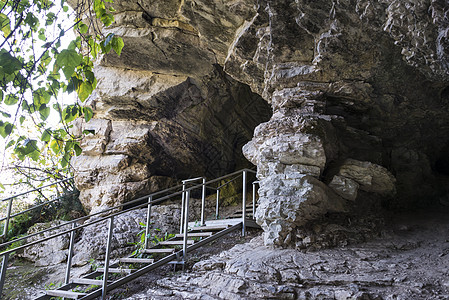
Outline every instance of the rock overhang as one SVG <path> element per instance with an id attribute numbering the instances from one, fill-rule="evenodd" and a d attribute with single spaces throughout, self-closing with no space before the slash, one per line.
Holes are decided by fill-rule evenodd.
<path id="1" fill-rule="evenodd" d="M 188 140 L 185 130 L 204 133 L 227 119 L 219 118 L 205 126 L 182 123 L 181 128 L 170 122 L 180 108 L 186 111 L 202 105 L 201 101 L 213 93 L 218 99 L 244 86 L 220 84 L 210 74 L 215 72 L 217 63 L 226 71 L 216 77 L 230 77 L 245 84 L 271 104 L 274 115 L 256 128 L 252 141 L 244 147 L 244 155 L 258 167 L 258 175 L 263 182 L 261 188 L 285 186 L 289 188 L 288 197 L 274 194 L 260 199 L 259 220 L 270 237 L 265 242 L 282 245 L 293 235 L 296 227 L 333 209 L 345 211 L 368 193 L 392 207 L 408 207 L 411 202 L 422 203 L 447 193 L 443 186 L 449 180 L 437 165 L 441 164 L 449 128 L 448 107 L 445 90 L 449 81 L 445 18 L 449 10 L 437 0 L 424 2 L 386 0 L 330 1 L 241 1 L 229 2 L 213 1 L 169 1 L 163 6 L 156 1 L 143 1 L 138 4 L 121 1 L 116 2 L 117 20 L 107 31 L 123 36 L 126 45 L 120 58 L 113 54 L 105 56 L 97 69 L 97 74 L 104 77 L 98 88 L 99 98 L 95 102 L 97 117 L 126 119 L 140 115 L 138 122 L 149 122 L 152 133 L 159 129 L 163 134 L 150 135 L 149 139 L 158 141 L 156 153 L 166 155 L 174 136 L 183 136 L 182 141 Z M 320 201 L 319 214 L 307 213 L 307 208 L 317 208 L 303 203 L 299 190 L 306 187 L 299 178 L 312 176 L 310 191 L 320 190 L 321 199 L 339 199 L 335 202 Z M 195 166 L 198 158 L 188 155 L 177 161 L 176 165 Z M 153 168 L 168 169 L 164 176 L 184 174 L 180 169 L 154 164 Z M 295 221 L 278 210 L 281 201 L 285 207 L 294 207 Z M 217 147 L 206 148 L 204 154 L 213 157 L 217 152 Z M 227 170 L 236 156 L 227 157 Z M 122 100 L 125 104 L 112 108 Z M 118 73 L 109 78 L 109 71 Z M 214 136 L 212 129 L 206 136 Z"/>

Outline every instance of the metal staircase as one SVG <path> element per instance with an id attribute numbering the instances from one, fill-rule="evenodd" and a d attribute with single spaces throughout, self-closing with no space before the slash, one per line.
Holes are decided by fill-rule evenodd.
<path id="1" fill-rule="evenodd" d="M 95 214 L 99 218 L 86 224 L 76 226 L 80 222 L 91 216 L 82 218 L 27 236 L 22 239 L 66 226 L 71 226 L 71 228 L 43 239 L 0 253 L 3 257 L 3 261 L 0 278 L 0 294 L 6 277 L 8 258 L 10 253 L 65 234 L 70 233 L 70 244 L 64 285 L 55 290 L 48 290 L 36 299 L 40 300 L 61 297 L 65 299 L 92 299 L 100 297 L 105 300 L 108 292 L 154 269 L 170 263 L 184 266 L 190 252 L 236 230 L 241 230 L 243 236 L 247 227 L 259 227 L 254 221 L 252 216 L 255 210 L 256 181 L 253 182 L 252 205 L 247 207 L 247 176 L 249 172 L 256 173 L 252 170 L 245 169 L 207 182 L 203 177 L 184 180 L 180 186 L 174 187 L 139 198 L 127 203 Z M 93 272 L 80 278 L 71 278 L 71 269 L 75 231 L 108 219 L 108 235 L 104 265 Z M 112 261 L 110 257 L 115 217 L 132 210 L 143 208 L 147 208 L 146 230 L 144 247 L 140 252 L 128 257 L 119 258 Z M 180 230 L 171 238 L 151 246 L 148 238 L 151 221 L 151 210 L 154 205 L 158 205 L 168 200 L 178 199 L 181 195 L 181 209 Z M 219 219 L 219 210 L 220 190 L 227 185 L 241 177 L 242 179 L 242 210 L 226 219 Z M 201 190 L 201 220 L 199 224 L 189 221 L 191 201 L 191 193 L 196 189 Z M 205 201 L 207 189 L 212 190 L 211 194 L 216 193 L 216 207 L 215 216 L 210 220 L 206 220 L 205 207 Z M 0 244 L 0 248 L 7 246 L 11 242 Z M 133 204 L 136 206 L 125 210 L 124 205 L 128 207 Z M 107 217 L 101 217 L 105 213 L 110 213 Z M 198 180 L 202 183 L 195 184 Z M 117 212 L 118 208 L 123 210 Z"/>

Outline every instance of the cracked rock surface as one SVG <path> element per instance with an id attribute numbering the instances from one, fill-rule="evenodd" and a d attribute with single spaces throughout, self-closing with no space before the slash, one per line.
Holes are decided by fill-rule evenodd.
<path id="1" fill-rule="evenodd" d="M 170 0 L 164 2 L 145 0 L 140 2 L 115 1 L 115 22 L 103 31 L 123 37 L 125 46 L 120 57 L 113 53 L 102 56 L 95 70 L 99 85 L 88 101 L 95 113 L 93 122 L 77 126 L 92 131 L 84 140 L 85 153 L 73 161 L 83 204 L 93 212 L 173 184 L 178 179 L 203 175 L 216 177 L 250 165 L 243 155 L 257 167 L 261 188 L 257 221 L 265 231 L 264 242 L 268 245 L 284 246 L 295 242 L 293 237 L 301 227 L 329 213 L 370 214 L 382 207 L 389 209 L 408 209 L 446 201 L 449 191 L 449 90 L 448 29 L 449 7 L 443 0 L 316 0 L 238 0 L 234 1 Z"/>
<path id="2" fill-rule="evenodd" d="M 440 207 L 436 210 L 392 216 L 380 237 L 366 242 L 352 244 L 324 250 L 303 252 L 292 249 L 273 249 L 264 245 L 261 236 L 203 261 L 196 263 L 191 272 L 161 279 L 149 290 L 132 295 L 125 299 L 355 299 L 447 299 L 449 295 L 449 261 L 447 257 L 449 253 L 449 221 L 446 216 L 449 211 Z"/>

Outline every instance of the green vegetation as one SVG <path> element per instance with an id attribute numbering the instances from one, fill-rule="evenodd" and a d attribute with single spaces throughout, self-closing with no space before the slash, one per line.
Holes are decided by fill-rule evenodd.
<path id="1" fill-rule="evenodd" d="M 139 258 L 143 256 L 143 251 L 145 248 L 145 242 L 146 224 L 145 224 L 141 222 L 139 223 L 142 228 L 137 235 L 137 236 L 141 236 L 138 242 L 134 243 L 129 243 L 136 246 L 136 251 L 135 249 L 131 255 L 132 256 L 139 257 Z M 176 234 L 171 234 L 167 232 L 161 235 L 161 229 L 157 228 L 154 230 L 160 234 L 153 234 L 155 235 L 149 234 L 148 236 L 148 240 L 152 242 L 155 245 L 159 243 L 160 242 L 165 241 L 174 237 L 175 235 Z"/>
<path id="2" fill-rule="evenodd" d="M 100 33 L 101 26 L 110 26 L 114 20 L 112 0 L 78 0 L 77 5 L 71 11 L 66 0 L 0 0 L 0 135 L 4 140 L 5 150 L 12 155 L 11 160 L 6 163 L 2 154 L 2 168 L 6 165 L 22 175 L 21 180 L 34 187 L 46 179 L 62 179 L 70 173 L 70 157 L 81 154 L 80 140 L 83 136 L 73 134 L 71 122 L 77 118 L 82 117 L 88 122 L 94 114 L 91 109 L 83 104 L 95 88 L 97 83 L 93 71 L 93 61 L 103 54 L 114 50 L 119 56 L 124 45 L 122 39 L 111 33 L 105 36 Z M 67 98 L 69 93 L 76 94 L 77 100 L 67 105 Z M 76 32 L 76 37 L 70 41 L 69 32 Z M 0 191 L 6 187 L 0 181 Z"/>

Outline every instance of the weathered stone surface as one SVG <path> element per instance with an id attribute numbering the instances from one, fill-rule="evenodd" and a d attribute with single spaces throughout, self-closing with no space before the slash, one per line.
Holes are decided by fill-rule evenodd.
<path id="1" fill-rule="evenodd" d="M 340 169 L 339 174 L 355 181 L 359 184 L 361 189 L 367 191 L 372 192 L 379 193 L 386 196 L 390 195 L 394 195 L 396 191 L 395 186 L 396 179 L 394 177 L 386 168 L 373 164 L 369 162 L 364 162 L 358 161 L 351 159 L 349 159 L 344 162 Z"/>
<path id="2" fill-rule="evenodd" d="M 91 130 L 94 134 L 87 135 L 82 145 L 88 150 L 74 160 L 73 165 L 77 172 L 76 181 L 81 193 L 80 198 L 85 207 L 93 212 L 125 202 L 137 196 L 168 187 L 177 183 L 173 179 L 200 175 L 217 176 L 249 165 L 241 155 L 241 148 L 251 137 L 253 128 L 262 120 L 267 120 L 270 114 L 268 105 L 258 96 L 252 93 L 248 87 L 234 81 L 218 68 L 211 74 L 197 79 L 156 74 L 145 71 L 123 71 L 123 77 L 118 68 L 111 68 L 112 72 L 107 74 L 108 67 L 97 66 L 100 77 L 96 94 L 89 101 L 96 114 L 92 122 L 78 124 L 80 133 L 84 130 Z M 107 75 L 113 77 L 109 81 Z"/>
<path id="3" fill-rule="evenodd" d="M 129 255 L 132 251 L 136 249 L 135 243 L 140 242 L 141 236 L 137 234 L 143 229 L 140 223 L 146 223 L 146 208 L 125 213 L 114 218 L 114 227 L 113 231 L 114 235 L 111 246 L 111 257 L 115 258 Z M 91 259 L 103 261 L 106 249 L 108 230 L 108 221 L 103 221 L 84 228 L 79 235 L 79 240 L 75 243 L 73 262 L 74 266 L 81 266 L 87 264 Z M 160 237 L 166 233 L 174 233 L 179 227 L 180 209 L 178 205 L 156 205 L 152 207 L 152 214 L 150 232 L 151 236 L 157 235 Z"/>
<path id="4" fill-rule="evenodd" d="M 447 272 L 449 261 L 445 258 L 449 252 L 446 237 L 448 221 L 446 211 L 435 211 L 425 214 L 402 216 L 396 215 L 393 222 L 388 225 L 388 233 L 366 243 L 360 241 L 318 251 L 300 251 L 293 249 L 274 249 L 263 245 L 263 238 L 259 237 L 195 264 L 192 271 L 161 279 L 149 289 L 145 287 L 141 292 L 125 299 L 171 299 L 175 298 L 186 299 L 446 299 L 449 295 L 449 287 L 443 274 Z M 334 234 L 346 230 L 347 236 L 357 235 L 356 225 L 344 227 L 335 224 L 327 231 L 328 238 L 332 239 Z"/>
<path id="5" fill-rule="evenodd" d="M 359 188 L 359 184 L 353 180 L 349 178 L 344 177 L 344 176 L 335 175 L 332 180 L 329 184 L 329 187 L 333 189 L 337 194 L 346 199 L 353 201 L 355 200 L 357 196 L 357 192 Z"/>
<path id="6" fill-rule="evenodd" d="M 68 253 L 69 241 L 69 233 L 49 240 L 52 242 L 47 242 L 39 243 L 30 247 L 25 248 L 23 252 L 17 254 L 18 256 L 34 262 L 37 267 L 57 265 L 66 261 Z M 53 221 L 49 223 L 37 223 L 28 230 L 27 234 L 31 234 L 65 223 L 62 221 Z M 28 243 L 57 234 L 69 229 L 67 226 L 62 226 L 61 228 L 44 233 L 27 239 L 26 242 Z"/>
<path id="7" fill-rule="evenodd" d="M 293 237 L 295 228 L 315 219 L 329 211 L 340 212 L 345 211 L 345 201 L 335 194 L 323 183 L 312 176 L 298 173 L 296 178 L 288 177 L 281 174 L 271 176 L 264 179 L 260 182 L 259 195 L 259 205 L 256 211 L 256 220 L 265 232 L 264 239 L 266 245 L 288 245 L 291 241 Z"/>
<path id="8" fill-rule="evenodd" d="M 333 210 L 332 201 L 323 200 L 318 209 L 302 195 L 293 183 L 308 175 L 311 190 L 326 190 L 322 194 L 336 193 L 355 207 L 381 202 L 391 207 L 405 207 L 415 203 L 434 202 L 448 192 L 442 186 L 448 183 L 449 123 L 447 116 L 449 97 L 447 6 L 441 1 L 386 0 L 296 1 L 291 0 L 187 1 L 169 1 L 164 5 L 150 0 L 137 3 L 116 1 L 116 22 L 103 31 L 124 37 L 125 45 L 121 58 L 112 53 L 104 56 L 95 71 L 99 79 L 96 94 L 89 100 L 96 114 L 94 119 L 109 120 L 111 130 L 87 138 L 85 155 L 102 163 L 104 156 L 125 157 L 126 168 L 111 160 L 111 177 L 105 175 L 108 168 L 100 163 L 84 163 L 94 169 L 80 168 L 78 181 L 87 207 L 105 207 L 126 201 L 140 192 L 153 190 L 150 183 L 152 176 L 181 177 L 204 174 L 216 176 L 246 165 L 239 149 L 248 142 L 256 125 L 253 138 L 243 149 L 244 155 L 258 167 L 258 177 L 271 189 L 286 194 L 269 194 L 299 212 L 293 219 L 310 220 Z M 276 200 L 262 198 L 260 202 L 268 212 L 261 215 L 260 222 L 272 223 L 274 240 L 291 240 L 286 236 L 300 224 L 276 213 Z M 248 87 L 271 104 L 273 114 L 269 120 L 266 103 L 248 91 Z M 88 186 L 97 179 L 102 183 Z"/>

